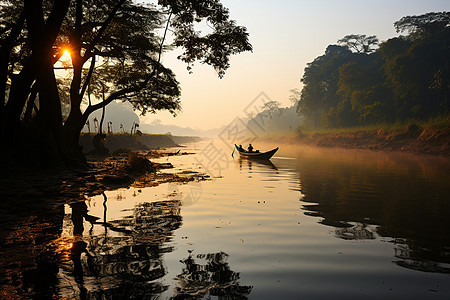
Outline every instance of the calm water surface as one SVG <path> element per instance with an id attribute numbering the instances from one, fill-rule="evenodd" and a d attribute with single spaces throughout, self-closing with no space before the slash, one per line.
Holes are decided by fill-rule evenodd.
<path id="1" fill-rule="evenodd" d="M 176 167 L 168 171 L 178 173 L 187 169 L 212 174 L 209 180 L 186 184 L 170 183 L 143 189 L 133 188 L 107 192 L 80 203 L 69 203 L 30 209 L 32 215 L 14 219 L 14 226 L 2 223 L 0 279 L 3 296 L 103 299 L 124 298 L 195 298 L 246 299 L 331 299 L 391 298 L 400 299 L 450 299 L 450 159 L 442 157 L 363 151 L 353 151 L 283 146 L 269 164 L 231 158 L 231 150 L 209 141 L 190 145 L 182 150 L 197 154 L 157 159 L 161 162 L 170 162 Z M 87 208 L 89 215 L 101 218 L 93 226 L 79 215 Z M 11 214 L 6 208 L 2 208 L 2 215 Z M 265 150 L 271 145 L 260 145 Z"/>

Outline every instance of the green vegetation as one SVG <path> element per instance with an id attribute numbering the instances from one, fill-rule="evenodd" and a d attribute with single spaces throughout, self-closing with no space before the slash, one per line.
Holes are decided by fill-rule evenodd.
<path id="1" fill-rule="evenodd" d="M 394 37 L 380 44 L 375 36 L 349 35 L 338 41 L 339 45 L 329 45 L 324 55 L 318 57 L 306 67 L 302 81 L 304 85 L 296 111 L 304 118 L 300 130 L 319 130 L 341 128 L 378 128 L 398 125 L 382 125 L 386 124 L 403 124 L 413 119 L 420 123 L 433 117 L 431 123 L 448 124 L 449 95 L 450 87 L 450 12 L 430 13 L 419 16 L 406 16 L 393 24 L 398 32 L 407 32 L 407 36 Z M 378 49 L 373 48 L 378 44 Z"/>
<path id="2" fill-rule="evenodd" d="M 302 127 L 297 128 L 299 133 L 308 135 L 321 134 L 348 133 L 367 131 L 383 130 L 386 131 L 402 131 L 412 126 L 415 126 L 424 129 L 437 130 L 446 129 L 450 132 L 450 114 L 440 116 L 431 118 L 427 120 L 422 120 L 410 119 L 403 122 L 399 121 L 392 123 L 380 123 L 362 126 L 357 126 L 341 128 L 328 128 L 310 129 Z"/>
<path id="3" fill-rule="evenodd" d="M 426 121 L 420 122 L 419 125 L 426 128 L 441 129 L 445 129 L 443 128 L 450 130 L 450 114 L 448 114 L 434 118 L 432 118 Z"/>

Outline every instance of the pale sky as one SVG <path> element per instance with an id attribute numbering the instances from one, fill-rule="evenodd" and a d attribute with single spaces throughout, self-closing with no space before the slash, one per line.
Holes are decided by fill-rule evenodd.
<path id="1" fill-rule="evenodd" d="M 323 0 L 298 1 L 290 0 L 222 0 L 223 4 L 229 8 L 231 17 L 240 25 L 247 27 L 254 52 L 246 52 L 231 57 L 231 65 L 223 79 L 219 79 L 212 67 L 198 64 L 193 68 L 193 74 L 189 74 L 184 63 L 176 60 L 177 53 L 166 53 L 163 58 L 163 63 L 174 71 L 182 89 L 181 103 L 182 111 L 175 118 L 166 112 L 148 115 L 140 118 L 142 123 L 149 123 L 159 118 L 163 123 L 200 129 L 216 128 L 228 124 L 237 117 L 244 117 L 243 111 L 262 91 L 273 100 L 279 101 L 283 106 L 290 106 L 288 90 L 296 88 L 301 89 L 300 79 L 307 63 L 312 62 L 317 57 L 324 54 L 326 47 L 348 34 L 358 34 L 375 35 L 382 41 L 398 36 L 393 26 L 394 22 L 407 15 L 419 15 L 431 12 L 450 11 L 450 0 L 379 0 L 375 1 L 353 0 L 329 1 Z"/>

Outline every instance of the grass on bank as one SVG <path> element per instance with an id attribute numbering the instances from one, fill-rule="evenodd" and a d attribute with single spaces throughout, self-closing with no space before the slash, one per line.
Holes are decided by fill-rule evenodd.
<path id="1" fill-rule="evenodd" d="M 136 133 L 131 134 L 128 132 L 115 132 L 109 133 L 105 131 L 103 131 L 103 133 L 108 135 L 109 136 L 150 136 L 167 136 L 172 137 L 172 135 L 166 134 L 162 134 L 144 133 L 140 133 L 136 134 Z M 83 131 L 82 133 L 81 131 L 81 135 L 91 135 L 93 136 L 97 134 L 97 132 L 87 132 Z"/>
<path id="2" fill-rule="evenodd" d="M 405 122 L 388 123 L 367 125 L 368 126 L 361 126 L 341 128 L 327 128 L 312 130 L 299 128 L 299 133 L 306 135 L 323 134 L 349 133 L 367 131 L 376 131 L 380 130 L 389 131 L 403 131 L 413 126 L 418 127 L 423 129 L 436 130 L 446 130 L 450 131 L 450 113 L 445 115 L 431 118 L 425 121 L 412 119 Z"/>

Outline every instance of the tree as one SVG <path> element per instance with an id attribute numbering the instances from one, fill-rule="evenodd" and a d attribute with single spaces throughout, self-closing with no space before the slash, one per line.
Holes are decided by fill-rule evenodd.
<path id="1" fill-rule="evenodd" d="M 0 125 L 4 115 L 4 108 L 6 100 L 6 93 L 8 86 L 8 77 L 14 65 L 14 62 L 20 54 L 13 51 L 13 50 L 21 41 L 21 33 L 24 26 L 25 16 L 23 9 L 23 3 L 16 1 L 3 1 L 1 5 L 0 18 L 0 26 L 1 30 L 0 35 L 1 38 L 0 43 Z"/>
<path id="2" fill-rule="evenodd" d="M 338 68 L 342 65 L 350 61 L 353 53 L 344 46 L 331 45 L 327 47 L 324 55 L 318 57 L 311 63 L 309 63 L 305 69 L 301 82 L 303 82 L 304 86 L 301 92 L 301 96 L 297 108 L 297 112 L 304 116 L 304 122 L 306 127 L 318 128 L 325 125 L 324 122 L 329 123 L 322 117 L 328 113 L 331 107 L 336 107 L 341 100 L 340 96 L 337 93 L 339 77 L 339 73 Z"/>
<path id="3" fill-rule="evenodd" d="M 71 107 L 69 116 L 63 127 L 65 143 L 74 156 L 81 153 L 77 148 L 79 135 L 87 119 L 92 112 L 103 107 L 117 99 L 126 100 L 133 104 L 135 108 L 145 114 L 147 110 L 155 111 L 161 109 L 166 109 L 173 112 L 179 108 L 179 88 L 174 74 L 160 64 L 160 42 L 154 33 L 162 24 L 162 15 L 156 8 L 137 6 L 130 1 L 110 2 L 105 10 L 102 2 L 100 7 L 95 0 L 89 5 L 83 5 L 82 1 L 78 0 L 65 29 L 66 35 L 64 39 L 68 41 L 67 46 L 70 50 L 73 68 L 70 90 L 70 99 Z M 104 98 L 101 102 L 96 104 L 90 103 L 83 113 L 81 107 L 83 97 L 89 86 L 97 98 Z M 105 21 L 98 23 L 94 23 L 99 17 Z M 84 64 L 90 64 L 89 70 L 85 70 Z M 102 66 L 94 67 L 99 61 Z"/>
<path id="4" fill-rule="evenodd" d="M 24 140 L 29 140 L 32 151 L 42 158 L 51 158 L 58 160 L 62 158 L 61 144 L 58 142 L 61 138 L 61 126 L 62 121 L 61 106 L 56 80 L 53 68 L 54 60 L 56 56 L 53 46 L 68 9 L 70 0 L 57 1 L 48 10 L 42 1 L 25 0 L 22 12 L 25 16 L 27 33 L 24 54 L 20 61 L 19 74 L 10 74 L 11 85 L 8 90 L 8 97 L 1 126 L 1 137 L 6 146 L 0 150 L 5 153 L 1 156 L 8 162 L 20 153 Z M 29 95 L 39 95 L 39 113 L 36 117 L 37 124 L 25 133 L 20 123 L 23 111 Z M 23 49 L 13 49 L 18 53 Z M 33 89 L 37 89 L 37 93 L 32 93 Z M 20 32 L 26 29 L 21 27 Z"/>
<path id="5" fill-rule="evenodd" d="M 290 94 L 289 96 L 289 100 L 292 104 L 296 106 L 300 100 L 301 94 L 301 90 L 297 89 L 299 88 L 289 89 Z"/>
<path id="6" fill-rule="evenodd" d="M 266 110 L 270 112 L 276 111 L 276 110 L 280 109 L 280 107 L 281 103 L 275 100 L 273 100 L 265 103 L 261 108 L 261 110 Z"/>
<path id="7" fill-rule="evenodd" d="M 374 46 L 378 45 L 379 41 L 377 37 L 375 35 L 369 36 L 358 34 L 354 34 L 350 35 L 346 35 L 341 39 L 336 42 L 342 46 L 346 46 L 348 49 L 353 51 L 357 53 L 371 53 L 375 51 Z"/>
<path id="8" fill-rule="evenodd" d="M 342 65 L 339 69 L 339 80 L 337 94 L 342 97 L 342 101 L 346 103 L 338 107 L 338 114 L 337 123 L 341 126 L 365 125 L 383 122 L 393 119 L 389 92 L 384 85 L 385 77 L 382 67 L 383 63 L 382 56 L 378 53 L 371 53 L 373 54 L 360 56 L 358 60 Z M 344 112 L 345 109 L 350 109 L 351 111 Z"/>
<path id="9" fill-rule="evenodd" d="M 189 70 L 195 61 L 212 65 L 221 78 L 229 66 L 229 55 L 251 50 L 246 29 L 229 19 L 229 11 L 217 0 L 186 0 L 182 1 L 160 0 L 157 5 L 146 5 L 127 0 L 98 0 L 24 1 L 23 9 L 11 0 L 3 4 L 1 15 L 6 15 L 7 11 L 14 11 L 13 20 L 22 15 L 25 21 L 13 26 L 11 21 L 2 23 L 2 52 L 8 40 L 7 35 L 13 40 L 8 55 L 2 53 L 0 57 L 3 89 L 1 120 L 1 137 L 10 147 L 3 149 L 2 157 L 18 161 L 27 156 L 31 160 L 46 161 L 53 159 L 63 162 L 81 163 L 83 159 L 78 143 L 79 135 L 90 114 L 116 100 L 129 101 L 135 109 L 143 113 L 166 109 L 174 114 L 180 107 L 180 88 L 172 71 L 161 64 L 161 54 L 178 46 L 185 51 L 179 58 L 187 63 Z M 70 50 L 71 58 L 70 101 L 70 109 L 66 120 L 61 113 L 61 84 L 55 79 L 54 64 L 66 49 Z M 202 35 L 195 26 L 206 21 L 212 29 L 210 33 Z M 4 76 L 4 63 L 6 55 L 9 66 L 14 63 L 14 72 Z M 33 117 L 26 127 L 23 115 L 28 103 L 32 113 L 26 114 Z M 174 36 L 172 45 L 166 45 L 166 38 L 170 30 Z M 91 102 L 91 94 L 97 99 L 101 99 L 100 93 L 106 93 L 103 101 Z M 12 54 L 21 53 L 20 60 L 13 61 Z M 89 100 L 83 111 L 83 102 L 87 93 Z M 18 38 L 23 36 L 23 42 Z"/>
<path id="10" fill-rule="evenodd" d="M 395 22 L 394 26 L 397 32 L 408 32 L 411 37 L 415 37 L 419 38 L 429 34 L 434 34 L 441 31 L 448 30 L 450 23 L 450 12 L 433 12 L 422 15 L 416 16 L 406 16 Z"/>
<path id="11" fill-rule="evenodd" d="M 448 114 L 448 97 L 450 90 L 450 12 L 432 13 L 419 16 L 407 16 L 394 23 L 398 32 L 408 31 L 408 35 L 390 39 L 380 44 L 379 49 L 373 49 L 378 43 L 376 36 L 356 35 L 348 35 L 338 41 L 341 46 L 330 45 L 324 55 L 317 57 L 312 63 L 308 64 L 301 80 L 304 84 L 297 110 L 305 117 L 303 126 L 312 128 L 325 127 L 366 125 L 382 122 L 404 121 L 411 118 L 424 119 L 441 114 Z"/>
<path id="12" fill-rule="evenodd" d="M 406 31 L 410 32 L 408 36 L 388 40 L 379 47 L 385 61 L 384 67 L 387 77 L 387 84 L 391 87 L 394 94 L 396 103 L 402 119 L 413 116 L 417 118 L 427 118 L 432 115 L 446 113 L 448 106 L 448 94 L 450 87 L 450 82 L 447 73 L 450 54 L 450 12 L 430 13 L 418 16 L 407 16 L 394 23 L 396 29 L 400 32 Z"/>

